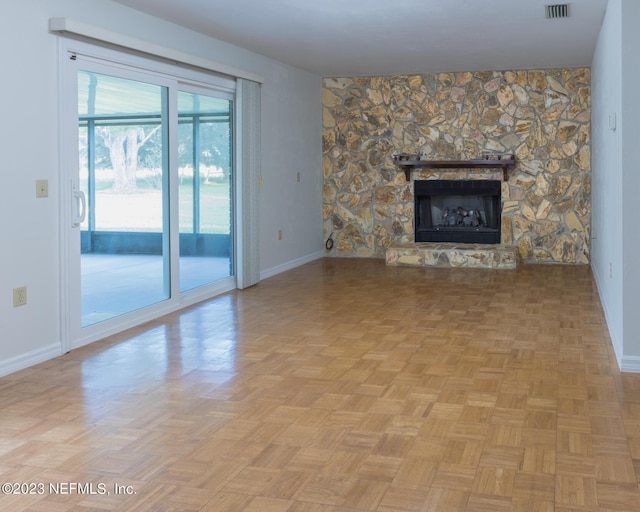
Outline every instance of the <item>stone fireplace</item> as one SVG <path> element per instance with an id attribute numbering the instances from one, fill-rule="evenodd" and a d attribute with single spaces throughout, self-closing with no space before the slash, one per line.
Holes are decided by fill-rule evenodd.
<path id="1" fill-rule="evenodd" d="M 499 244 L 501 239 L 501 182 L 494 180 L 414 180 L 414 222 L 415 242 L 447 242 L 493 244 Z"/>
<path id="2" fill-rule="evenodd" d="M 325 254 L 329 257 L 375 257 L 402 264 L 427 264 L 446 260 L 474 264 L 477 259 L 490 258 L 492 267 L 517 261 L 533 263 L 589 264 L 590 248 L 591 199 L 590 146 L 591 93 L 589 68 L 567 69 L 485 71 L 375 77 L 323 78 L 323 241 L 333 239 Z M 499 220 L 489 228 L 499 232 L 499 240 L 475 242 L 442 241 L 453 229 L 479 232 L 489 224 L 492 209 L 483 202 L 465 205 L 466 192 L 456 194 L 455 204 L 425 205 L 415 203 L 414 182 L 442 180 L 500 181 Z M 469 161 L 488 153 L 512 154 L 516 164 L 505 174 L 500 169 L 416 168 L 407 176 L 394 159 L 394 155 L 419 155 L 420 161 Z M 462 225 L 448 218 L 453 208 L 480 211 L 482 222 L 463 216 Z M 441 241 L 415 243 L 428 231 Z M 433 252 L 423 257 L 424 246 L 434 246 Z M 436 246 L 449 245 L 446 255 Z M 431 215 L 431 227 L 422 225 Z M 480 256 L 478 245 L 489 254 Z"/>

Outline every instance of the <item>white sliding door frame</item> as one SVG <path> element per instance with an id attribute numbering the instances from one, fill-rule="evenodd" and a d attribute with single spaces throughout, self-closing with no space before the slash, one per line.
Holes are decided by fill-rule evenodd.
<path id="1" fill-rule="evenodd" d="M 195 69 L 191 69 L 73 39 L 59 38 L 60 82 L 60 180 L 61 280 L 60 284 L 62 311 L 61 325 L 62 353 L 184 307 L 236 288 L 238 283 L 244 283 L 243 287 L 256 283 L 259 277 L 257 205 L 259 170 L 260 111 L 259 86 L 256 82 L 253 88 L 251 104 L 258 110 L 248 117 L 239 105 L 242 94 L 236 95 L 236 79 Z M 236 275 L 180 294 L 178 278 L 179 244 L 177 186 L 177 153 L 170 149 L 169 160 L 170 256 L 172 264 L 171 295 L 169 299 L 137 311 L 79 330 L 73 308 L 79 306 L 70 299 L 78 292 L 80 283 L 77 270 L 71 266 L 74 233 L 70 229 L 73 214 L 70 187 L 66 186 L 72 176 L 77 174 L 78 165 L 77 114 L 77 97 L 77 73 L 68 61 L 78 59 L 148 76 L 159 82 L 170 84 L 169 105 L 169 125 L 177 126 L 177 92 L 183 84 L 214 94 L 219 93 L 226 98 L 236 96 L 234 103 L 234 156 L 233 174 L 235 224 L 232 236 L 235 241 L 234 255 L 236 259 L 233 265 Z M 251 277 L 246 279 L 243 261 L 248 253 L 253 255 L 249 269 Z M 177 133 L 170 129 L 169 148 L 176 147 Z M 251 157 L 243 157 L 247 140 L 252 141 Z M 243 122 L 255 123 L 257 118 L 257 124 L 249 129 L 250 136 L 242 137 L 248 128 L 242 126 Z M 243 168 L 244 163 L 251 163 L 251 171 L 245 176 Z M 251 233 L 250 237 L 243 236 L 245 229 Z"/>

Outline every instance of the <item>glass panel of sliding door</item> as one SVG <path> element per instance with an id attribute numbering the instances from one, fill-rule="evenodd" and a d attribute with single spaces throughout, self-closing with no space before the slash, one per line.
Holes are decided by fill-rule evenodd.
<path id="1" fill-rule="evenodd" d="M 233 275 L 232 202 L 232 135 L 231 124 L 232 100 L 201 93 L 178 91 L 178 102 L 179 228 L 180 250 L 180 291 L 184 292 L 228 277 Z"/>
<path id="2" fill-rule="evenodd" d="M 83 70 L 78 72 L 78 85 L 80 176 L 80 188 L 86 198 L 86 217 L 81 226 L 81 322 L 83 327 L 169 299 L 170 293 L 169 276 L 167 108 L 168 92 L 165 86 Z"/>

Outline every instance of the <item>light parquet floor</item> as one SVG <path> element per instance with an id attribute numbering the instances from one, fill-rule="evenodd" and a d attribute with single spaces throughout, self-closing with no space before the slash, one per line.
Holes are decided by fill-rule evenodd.
<path id="1" fill-rule="evenodd" d="M 391 512 L 431 511 L 504 512 L 640 511 L 640 375 L 619 373 L 589 267 L 521 266 L 516 270 L 387 268 L 381 260 L 323 259 L 268 279 L 253 288 L 229 294 L 0 379 L 0 482 L 32 484 L 30 495 L 0 495 L 0 511 L 59 511 L 120 510 L 128 511 Z"/>

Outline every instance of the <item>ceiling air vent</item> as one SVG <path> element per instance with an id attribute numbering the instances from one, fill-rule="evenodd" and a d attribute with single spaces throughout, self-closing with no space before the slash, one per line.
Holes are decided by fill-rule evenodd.
<path id="1" fill-rule="evenodd" d="M 546 5 L 546 19 L 569 18 L 569 4 L 555 4 L 553 5 Z"/>

